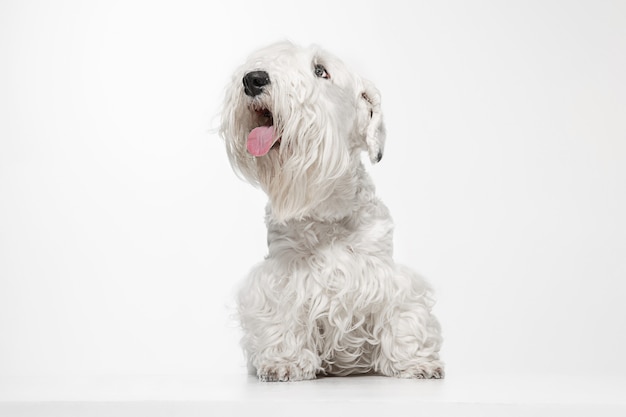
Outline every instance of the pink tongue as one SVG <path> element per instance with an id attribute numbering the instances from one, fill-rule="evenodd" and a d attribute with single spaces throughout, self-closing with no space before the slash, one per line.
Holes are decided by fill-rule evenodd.
<path id="1" fill-rule="evenodd" d="M 252 130 L 248 136 L 247 147 L 248 151 L 253 155 L 258 157 L 267 154 L 278 138 L 274 138 L 275 131 L 273 126 L 261 126 Z"/>

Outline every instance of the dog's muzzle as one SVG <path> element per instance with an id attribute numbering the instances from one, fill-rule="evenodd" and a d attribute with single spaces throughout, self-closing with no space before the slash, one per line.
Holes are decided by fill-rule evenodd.
<path id="1" fill-rule="evenodd" d="M 244 76 L 243 79 L 244 90 L 245 94 L 251 97 L 254 97 L 262 93 L 263 89 L 266 85 L 270 84 L 270 80 L 268 72 L 263 71 L 251 71 Z"/>

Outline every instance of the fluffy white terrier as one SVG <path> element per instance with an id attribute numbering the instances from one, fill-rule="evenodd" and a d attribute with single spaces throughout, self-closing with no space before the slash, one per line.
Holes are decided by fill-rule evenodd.
<path id="1" fill-rule="evenodd" d="M 429 286 L 411 270 L 394 262 L 392 256 L 393 223 L 387 208 L 376 196 L 374 186 L 361 161 L 361 151 L 367 151 L 371 163 L 378 163 L 382 157 L 385 138 L 379 92 L 371 83 L 352 73 L 340 60 L 317 48 L 301 48 L 285 41 L 254 52 L 235 73 L 227 90 L 220 131 L 231 163 L 236 173 L 254 185 L 259 185 L 269 197 L 266 213 L 268 256 L 253 269 L 239 295 L 239 313 L 244 335 L 242 342 L 250 368 L 262 381 L 291 381 L 313 379 L 319 374 L 342 375 L 373 372 L 390 376 L 409 378 L 442 378 L 444 373 L 438 354 L 441 345 L 440 326 L 431 312 L 433 301 Z"/>

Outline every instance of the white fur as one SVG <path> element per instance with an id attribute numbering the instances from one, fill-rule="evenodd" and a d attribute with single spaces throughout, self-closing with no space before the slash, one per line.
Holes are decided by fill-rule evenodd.
<path id="1" fill-rule="evenodd" d="M 270 197 L 266 212 L 269 252 L 265 260 L 253 269 L 239 295 L 239 313 L 244 335 L 242 342 L 250 366 L 262 381 L 310 380 L 320 374 L 343 375 L 374 372 L 390 376 L 417 378 L 442 378 L 444 369 L 438 354 L 442 342 L 439 324 L 431 312 L 433 301 L 430 288 L 416 273 L 393 262 L 393 224 L 387 208 L 375 195 L 375 188 L 361 162 L 360 153 L 366 150 L 372 163 L 378 162 L 383 153 L 385 134 L 378 91 L 372 84 L 349 71 L 340 60 L 317 48 L 301 48 L 289 43 L 279 43 L 257 51 L 236 71 L 228 88 L 222 118 L 221 131 L 230 161 L 236 173 L 254 185 L 259 185 Z M 261 108 L 271 110 L 276 131 L 280 132 L 281 142 L 266 155 L 255 158 L 246 151 L 247 135 L 261 123 L 256 110 Z M 245 95 L 242 80 L 245 74 L 255 70 L 267 71 L 271 81 L 254 99 Z M 317 77 L 314 72 L 315 64 L 322 64 L 330 75 L 329 79 Z"/>

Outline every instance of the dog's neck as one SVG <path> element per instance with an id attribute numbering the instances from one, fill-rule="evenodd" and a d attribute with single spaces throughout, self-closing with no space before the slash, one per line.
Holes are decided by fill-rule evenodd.
<path id="1" fill-rule="evenodd" d="M 314 196 L 307 199 L 306 211 L 297 217 L 283 218 L 275 213 L 271 197 L 267 206 L 266 215 L 266 222 L 268 226 L 272 224 L 292 224 L 304 221 L 305 222 L 334 223 L 339 222 L 346 217 L 351 217 L 360 206 L 370 203 L 375 198 L 375 187 L 369 175 L 359 160 L 339 178 L 329 180 L 323 184 L 325 192 L 310 191 L 307 195 Z M 314 197 L 323 194 L 325 198 L 315 201 Z"/>
<path id="2" fill-rule="evenodd" d="M 359 162 L 354 172 L 347 176 L 348 180 L 338 183 L 331 196 L 312 209 L 310 213 L 302 218 L 279 221 L 272 216 L 271 204 L 267 205 L 266 220 L 268 231 L 268 243 L 270 255 L 287 250 L 299 250 L 306 251 L 329 243 L 348 239 L 363 222 L 387 212 L 386 208 L 378 199 L 375 194 L 375 187 L 363 165 Z M 296 241 L 300 247 L 293 247 Z"/>

